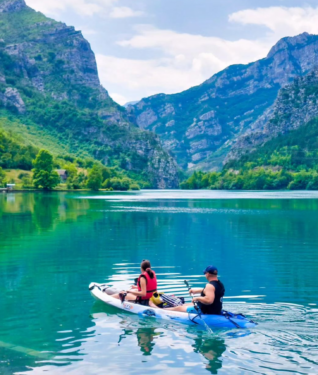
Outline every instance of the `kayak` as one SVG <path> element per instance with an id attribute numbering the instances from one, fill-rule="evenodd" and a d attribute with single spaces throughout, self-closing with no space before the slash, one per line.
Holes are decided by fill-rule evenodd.
<path id="1" fill-rule="evenodd" d="M 92 282 L 89 286 L 90 294 L 96 299 L 105 303 L 106 304 L 131 313 L 137 314 L 141 317 L 151 317 L 168 321 L 191 325 L 197 325 L 205 327 L 207 326 L 213 328 L 235 328 L 242 329 L 255 327 L 258 324 L 251 320 L 247 319 L 243 314 L 234 314 L 230 312 L 223 311 L 221 315 L 206 315 L 202 314 L 172 311 L 161 308 L 154 308 L 126 301 L 122 302 L 118 299 L 112 297 L 112 294 L 116 293 L 116 291 L 105 284 L 100 284 Z"/>

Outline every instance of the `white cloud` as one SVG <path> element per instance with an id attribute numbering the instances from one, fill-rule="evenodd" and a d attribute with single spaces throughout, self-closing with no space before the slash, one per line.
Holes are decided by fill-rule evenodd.
<path id="1" fill-rule="evenodd" d="M 136 28 L 137 34 L 130 39 L 117 42 L 120 46 L 138 49 L 145 49 L 149 48 L 159 50 L 167 56 L 172 56 L 179 61 L 179 63 L 190 65 L 196 60 L 201 60 L 205 66 L 204 61 L 223 67 L 238 60 L 241 62 L 248 62 L 256 58 L 263 56 L 268 46 L 261 41 L 256 42 L 251 40 L 241 39 L 234 41 L 228 41 L 224 39 L 176 32 L 171 30 L 161 30 L 148 25 L 141 25 Z"/>
<path id="2" fill-rule="evenodd" d="M 85 16 L 91 16 L 98 13 L 104 13 L 110 6 L 114 4 L 118 0 L 53 0 L 55 1 L 47 0 L 26 0 L 27 5 L 38 11 L 40 11 L 45 14 L 52 15 L 56 15 L 68 9 L 70 9 L 78 14 Z"/>
<path id="3" fill-rule="evenodd" d="M 124 18 L 142 16 L 144 13 L 140 11 L 135 11 L 128 7 L 123 6 L 119 7 L 114 7 L 114 4 L 120 0 L 53 0 L 55 1 L 47 0 L 26 0 L 27 4 L 34 9 L 48 15 L 56 16 L 61 12 L 65 11 L 69 9 L 78 14 L 84 16 L 91 16 L 95 15 L 108 16 L 112 18 Z"/>
<path id="4" fill-rule="evenodd" d="M 202 80 L 202 76 L 199 69 L 193 68 L 193 75 L 187 74 L 189 70 L 187 67 L 183 68 L 178 63 L 178 61 L 172 61 L 169 59 L 137 60 L 118 58 L 112 56 L 96 55 L 101 79 L 106 87 L 110 85 L 118 85 L 122 87 L 126 101 L 137 99 L 126 95 L 132 92 L 143 92 L 145 96 L 165 91 L 170 92 L 178 91 L 191 86 L 198 80 Z M 114 94 L 110 93 L 113 98 Z"/>
<path id="5" fill-rule="evenodd" d="M 180 33 L 170 30 L 161 30 L 149 25 L 137 26 L 135 35 L 128 39 L 119 41 L 116 43 L 124 48 L 145 50 L 150 49 L 157 52 L 159 58 L 150 60 L 133 60 L 99 55 L 98 59 L 101 75 L 101 79 L 105 86 L 114 84 L 118 93 L 121 85 L 127 99 L 131 100 L 161 92 L 170 93 L 178 92 L 201 83 L 215 73 L 232 64 L 247 63 L 265 57 L 272 46 L 282 37 L 296 35 L 306 31 L 310 33 L 318 33 L 318 8 L 307 7 L 303 8 L 270 7 L 266 8 L 248 9 L 234 13 L 229 16 L 229 21 L 244 25 L 254 25 L 265 26 L 268 30 L 262 38 L 254 39 L 239 39 L 231 41 L 220 38 Z"/>
<path id="6" fill-rule="evenodd" d="M 111 98 L 116 102 L 122 105 L 124 105 L 129 102 L 129 101 L 126 96 L 116 93 L 112 93 L 111 95 L 110 93 Z"/>
<path id="7" fill-rule="evenodd" d="M 267 8 L 248 9 L 234 13 L 229 16 L 229 21 L 247 25 L 258 25 L 267 27 L 270 31 L 271 38 L 279 38 L 287 36 L 294 36 L 306 31 L 309 33 L 318 34 L 318 8 L 307 7 L 303 8 L 297 7 L 269 7 Z"/>
<path id="8" fill-rule="evenodd" d="M 128 7 L 123 6 L 121 7 L 114 7 L 111 12 L 109 16 L 112 18 L 122 18 L 139 17 L 144 15 L 145 14 L 141 11 L 135 11 L 132 9 Z"/>
<path id="9" fill-rule="evenodd" d="M 308 7 L 303 8 L 270 7 L 266 8 L 247 9 L 229 15 L 229 22 L 235 23 L 242 26 L 247 25 L 266 27 L 262 38 L 256 38 L 252 35 L 247 39 L 228 40 L 216 37 L 181 33 L 171 30 L 163 30 L 147 25 L 140 25 L 135 28 L 135 33 L 129 38 L 117 41 L 118 45 L 127 50 L 141 51 L 140 56 L 144 56 L 143 51 L 151 51 L 156 58 L 145 60 L 141 58 L 137 59 L 119 58 L 114 56 L 98 55 L 97 58 L 101 80 L 112 96 L 121 103 L 161 92 L 170 93 L 178 92 L 201 83 L 215 73 L 232 64 L 247 63 L 265 57 L 269 50 L 281 37 L 297 35 L 305 31 L 318 34 L 318 8 Z M 84 16 L 101 15 L 116 18 L 123 18 L 141 16 L 143 12 L 135 11 L 127 7 L 118 5 L 121 0 L 26 0 L 29 5 L 47 14 L 59 13 L 69 9 Z"/>
<path id="10" fill-rule="evenodd" d="M 136 28 L 137 34 L 130 39 L 119 41 L 119 45 L 125 48 L 142 49 L 155 49 L 161 57 L 149 60 L 117 58 L 113 56 L 97 55 L 97 59 L 101 80 L 105 87 L 109 89 L 112 96 L 111 87 L 116 87 L 116 92 L 123 92 L 126 101 L 135 100 L 147 96 L 159 93 L 175 93 L 199 84 L 217 72 L 232 64 L 239 63 L 246 63 L 265 56 L 271 46 L 261 41 L 256 42 L 243 39 L 235 41 L 229 41 L 214 37 L 208 37 L 175 32 L 170 30 L 160 30 L 150 26 L 143 25 Z"/>

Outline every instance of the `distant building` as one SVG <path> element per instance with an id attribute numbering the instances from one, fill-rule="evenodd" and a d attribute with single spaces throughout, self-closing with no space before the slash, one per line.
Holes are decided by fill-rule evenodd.
<path id="1" fill-rule="evenodd" d="M 15 184 L 7 184 L 8 191 L 9 190 L 13 190 L 15 186 Z"/>
<path id="2" fill-rule="evenodd" d="M 55 171 L 59 174 L 59 175 L 62 182 L 66 182 L 66 181 L 68 177 L 67 171 L 64 169 L 59 169 Z"/>

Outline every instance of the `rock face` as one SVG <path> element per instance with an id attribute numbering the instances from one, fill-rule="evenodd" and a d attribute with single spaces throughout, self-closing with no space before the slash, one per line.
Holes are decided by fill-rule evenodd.
<path id="1" fill-rule="evenodd" d="M 237 160 L 246 154 L 255 151 L 265 143 L 279 135 L 284 135 L 305 125 L 310 121 L 318 116 L 318 67 L 315 67 L 310 73 L 303 77 L 296 78 L 293 84 L 288 85 L 281 89 L 271 112 L 255 125 L 255 127 L 244 135 L 238 138 L 227 157 L 225 161 Z"/>
<path id="2" fill-rule="evenodd" d="M 24 0 L 2 0 L 0 3 L 0 13 L 6 13 L 18 11 L 26 7 L 26 4 Z"/>
<path id="3" fill-rule="evenodd" d="M 6 108 L 7 107 L 12 107 L 16 109 L 19 114 L 24 114 L 26 110 L 25 104 L 19 92 L 16 88 L 11 88 L 9 87 L 6 89 L 4 94 L 0 94 L 0 100 L 2 100 Z"/>
<path id="4" fill-rule="evenodd" d="M 0 0 L 0 106 L 20 116 L 20 121 L 27 120 L 40 129 L 44 129 L 56 138 L 57 142 L 67 143 L 69 149 L 76 154 L 88 153 L 108 165 L 120 165 L 128 171 L 140 175 L 155 188 L 178 188 L 178 167 L 175 161 L 163 147 L 160 140 L 155 134 L 138 128 L 134 122 L 135 116 L 112 100 L 100 83 L 95 56 L 89 44 L 80 31 L 76 31 L 74 28 L 48 18 L 26 6 L 24 0 Z M 145 114 L 145 123 L 150 121 Z M 54 121 L 56 115 L 56 128 Z"/>
<path id="5" fill-rule="evenodd" d="M 76 103 L 81 99 L 81 94 L 79 91 L 79 86 L 84 86 L 90 89 L 88 101 L 92 101 L 97 95 L 100 100 L 100 104 L 107 106 L 116 106 L 109 97 L 107 92 L 100 84 L 95 57 L 90 45 L 83 37 L 80 31 L 76 31 L 73 27 L 44 18 L 45 17 L 38 13 L 39 22 L 29 25 L 22 39 L 19 31 L 4 35 L 4 40 L 6 44 L 4 51 L 16 60 L 16 68 L 23 76 L 26 84 L 31 84 L 37 89 L 43 92 L 50 92 L 56 99 L 61 98 L 62 101 L 66 98 Z M 21 10 L 28 16 L 32 10 L 26 7 Z M 11 16 L 14 17 L 17 12 Z"/>
<path id="6" fill-rule="evenodd" d="M 305 33 L 296 37 L 282 39 L 273 47 L 266 58 L 247 65 L 234 65 L 215 75 L 201 85 L 175 95 L 166 95 L 162 94 L 143 99 L 136 104 L 129 106 L 130 111 L 135 115 L 139 126 L 157 132 L 166 147 L 174 153 L 180 166 L 184 168 L 199 168 L 208 170 L 221 168 L 223 163 L 235 140 L 246 132 L 256 128 L 268 117 L 280 89 L 293 81 L 295 77 L 305 75 L 318 64 L 318 36 Z"/>

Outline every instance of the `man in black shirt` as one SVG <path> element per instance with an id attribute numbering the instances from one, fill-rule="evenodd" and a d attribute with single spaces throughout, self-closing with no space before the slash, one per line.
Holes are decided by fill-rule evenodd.
<path id="1" fill-rule="evenodd" d="M 188 292 L 195 295 L 200 294 L 199 298 L 194 296 L 193 301 L 196 302 L 202 314 L 214 314 L 218 315 L 221 314 L 222 310 L 223 297 L 225 293 L 225 289 L 223 284 L 218 278 L 218 271 L 216 267 L 212 266 L 208 266 L 204 271 L 205 276 L 208 282 L 204 288 L 193 288 Z M 194 309 L 193 303 L 189 303 L 169 309 L 175 311 L 185 312 L 192 313 L 197 313 L 197 310 Z"/>

